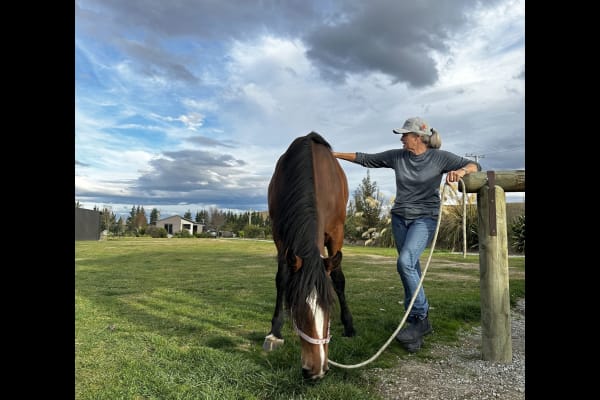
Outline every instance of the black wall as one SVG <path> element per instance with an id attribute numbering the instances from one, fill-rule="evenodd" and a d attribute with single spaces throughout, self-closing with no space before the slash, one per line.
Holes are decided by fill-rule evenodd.
<path id="1" fill-rule="evenodd" d="M 98 211 L 89 210 L 81 208 L 75 208 L 75 240 L 100 240 L 100 216 L 102 214 Z"/>

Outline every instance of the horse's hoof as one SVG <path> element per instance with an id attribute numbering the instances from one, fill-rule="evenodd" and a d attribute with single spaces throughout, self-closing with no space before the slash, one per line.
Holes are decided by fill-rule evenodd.
<path id="1" fill-rule="evenodd" d="M 284 339 L 277 338 L 277 337 L 272 334 L 266 336 L 263 345 L 263 349 L 267 352 L 269 352 L 276 349 L 284 344 Z"/>

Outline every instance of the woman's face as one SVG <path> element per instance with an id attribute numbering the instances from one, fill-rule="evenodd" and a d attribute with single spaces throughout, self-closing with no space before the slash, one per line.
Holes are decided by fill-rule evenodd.
<path id="1" fill-rule="evenodd" d="M 400 139 L 404 146 L 402 147 L 405 149 L 413 152 L 417 149 L 417 145 L 420 140 L 420 139 L 417 134 L 411 133 L 406 133 L 402 134 L 401 139 Z"/>

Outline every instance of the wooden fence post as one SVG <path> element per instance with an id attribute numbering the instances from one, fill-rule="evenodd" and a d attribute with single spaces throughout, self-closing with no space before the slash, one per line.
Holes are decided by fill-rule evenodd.
<path id="1" fill-rule="evenodd" d="M 511 315 L 510 304 L 506 208 L 505 191 L 525 191 L 525 181 L 524 170 L 499 172 L 489 171 L 469 174 L 463 179 L 466 192 L 477 192 L 479 252 L 482 332 L 482 355 L 484 360 L 508 363 L 512 362 Z"/>

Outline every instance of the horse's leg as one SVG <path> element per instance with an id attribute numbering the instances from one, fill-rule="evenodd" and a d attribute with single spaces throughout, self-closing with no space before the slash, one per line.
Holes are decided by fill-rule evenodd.
<path id="1" fill-rule="evenodd" d="M 285 262 L 278 257 L 278 270 L 276 276 L 276 292 L 277 290 L 274 314 L 271 321 L 271 329 L 269 333 L 265 338 L 263 345 L 263 350 L 270 351 L 278 347 L 284 343 L 281 331 L 284 322 L 283 305 L 283 298 L 285 274 Z"/>
<path id="2" fill-rule="evenodd" d="M 330 275 L 331 277 L 333 286 L 339 300 L 341 312 L 341 320 L 344 326 L 344 331 L 343 336 L 351 337 L 355 336 L 356 332 L 353 325 L 353 319 L 345 298 L 345 277 L 342 270 L 341 264 L 342 252 L 338 251 L 332 259 L 333 264 L 333 268 Z M 329 254 L 332 254 L 331 249 L 328 248 Z"/>
<path id="3" fill-rule="evenodd" d="M 271 321 L 271 331 L 270 333 L 281 339 L 282 337 L 281 329 L 284 321 L 283 306 L 284 278 L 284 271 L 285 265 L 281 260 L 278 264 L 278 271 L 276 275 L 276 291 L 277 289 L 275 308 L 272 320 Z"/>

